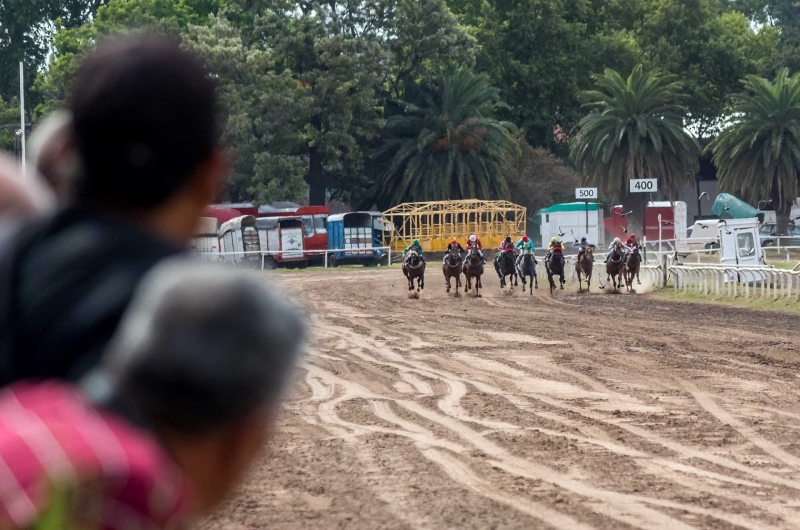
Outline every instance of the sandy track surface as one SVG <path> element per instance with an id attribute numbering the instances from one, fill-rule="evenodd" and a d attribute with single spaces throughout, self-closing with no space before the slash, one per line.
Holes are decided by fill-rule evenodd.
<path id="1" fill-rule="evenodd" d="M 496 278 L 486 275 L 483 298 L 447 296 L 440 275 L 430 275 L 422 298 L 409 299 L 399 270 L 350 271 L 280 275 L 276 280 L 307 308 L 314 340 L 292 386 L 271 451 L 238 495 L 222 512 L 202 525 L 206 529 L 386 528 L 403 529 L 573 528 L 578 529 L 797 528 L 800 524 L 800 413 L 798 320 L 797 316 L 658 301 L 646 295 L 583 294 L 564 291 L 551 298 L 543 285 L 534 295 L 501 293 Z"/>

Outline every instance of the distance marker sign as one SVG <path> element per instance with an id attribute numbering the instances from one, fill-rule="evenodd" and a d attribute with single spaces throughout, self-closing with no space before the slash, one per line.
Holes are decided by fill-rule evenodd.
<path id="1" fill-rule="evenodd" d="M 653 193 L 658 191 L 658 179 L 652 178 L 650 179 L 632 179 L 629 181 L 630 185 L 629 192 L 632 193 Z"/>
<path id="2" fill-rule="evenodd" d="M 576 199 L 585 200 L 597 200 L 598 196 L 597 188 L 575 188 L 575 195 Z"/>

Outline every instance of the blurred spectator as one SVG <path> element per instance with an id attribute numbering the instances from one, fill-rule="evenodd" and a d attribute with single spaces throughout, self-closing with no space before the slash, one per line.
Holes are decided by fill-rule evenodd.
<path id="1" fill-rule="evenodd" d="M 279 395 L 302 345 L 304 328 L 295 312 L 269 294 L 257 280 L 239 272 L 221 270 L 212 265 L 172 260 L 156 268 L 143 283 L 103 361 L 82 383 L 83 395 L 72 385 L 52 381 L 39 383 L 17 382 L 0 392 L 0 463 L 4 464 L 0 486 L 0 528 L 90 528 L 95 529 L 184 528 L 188 519 L 209 512 L 227 496 L 265 445 L 271 420 L 277 412 Z"/>
<path id="2" fill-rule="evenodd" d="M 82 173 L 74 192 L 74 204 L 46 222 L 32 224 L 7 239 L 0 238 L 0 385 L 30 377 L 55 377 L 77 380 L 97 363 L 143 275 L 158 262 L 186 248 L 204 208 L 214 200 L 216 189 L 228 167 L 219 145 L 214 84 L 198 60 L 167 39 L 139 35 L 106 42 L 86 58 L 75 77 L 70 104 L 76 150 L 81 162 Z"/>
<path id="3" fill-rule="evenodd" d="M 43 180 L 54 192 L 60 205 L 67 204 L 72 198 L 78 176 L 80 171 L 78 158 L 73 141 L 71 115 L 66 111 L 58 111 L 47 117 L 34 131 L 30 138 L 28 150 L 30 166 L 36 169 Z"/>
<path id="4" fill-rule="evenodd" d="M 54 205 L 53 197 L 49 190 L 39 185 L 33 183 L 33 179 L 26 180 L 22 173 L 20 165 L 9 155 L 0 153 L 0 219 L 6 221 L 10 219 L 21 219 L 48 212 Z"/>

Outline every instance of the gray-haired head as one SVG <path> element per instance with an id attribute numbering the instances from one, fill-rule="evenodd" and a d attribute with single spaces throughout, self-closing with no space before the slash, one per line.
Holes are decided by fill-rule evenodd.
<path id="1" fill-rule="evenodd" d="M 153 270 L 143 282 L 103 360 L 102 367 L 84 381 L 84 388 L 92 401 L 107 405 L 154 430 L 164 428 L 182 434 L 203 434 L 244 419 L 251 413 L 277 400 L 302 347 L 305 327 L 297 313 L 269 291 L 256 277 L 208 264 L 177 259 L 163 263 Z"/>

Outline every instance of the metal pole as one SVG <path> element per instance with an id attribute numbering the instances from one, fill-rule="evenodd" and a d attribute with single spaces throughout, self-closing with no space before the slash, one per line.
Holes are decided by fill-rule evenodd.
<path id="1" fill-rule="evenodd" d="M 23 178 L 26 178 L 26 139 L 25 116 L 24 85 L 24 68 L 23 63 L 21 60 L 19 64 L 20 80 L 20 104 L 21 126 L 21 150 L 22 154 L 21 161 Z"/>
<path id="2" fill-rule="evenodd" d="M 658 251 L 660 257 L 662 250 L 662 218 L 661 214 L 658 214 L 658 228 L 659 236 Z"/>
<path id="3" fill-rule="evenodd" d="M 586 227 L 586 237 L 589 238 L 589 206 L 588 208 L 589 201 L 585 199 L 585 207 Z M 598 237 L 599 239 L 599 235 L 598 233 Z"/>
<path id="4" fill-rule="evenodd" d="M 644 255 L 644 261 L 645 265 L 647 262 L 646 249 L 647 251 L 646 242 L 646 238 L 647 234 L 646 230 L 647 226 L 646 215 L 646 205 L 647 201 L 645 195 L 646 194 L 642 194 L 642 198 L 643 220 L 643 235 L 644 249 L 643 247 Z"/>

